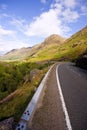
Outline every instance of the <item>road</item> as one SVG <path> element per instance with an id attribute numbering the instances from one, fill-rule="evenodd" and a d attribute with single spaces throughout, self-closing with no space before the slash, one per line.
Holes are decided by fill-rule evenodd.
<path id="1" fill-rule="evenodd" d="M 61 63 L 59 64 L 54 66 L 51 71 L 44 86 L 44 87 L 43 91 L 42 91 L 39 99 L 34 112 L 32 116 L 30 121 L 29 121 L 27 126 L 27 130 L 87 130 L 87 71 L 85 71 L 81 69 L 74 66 L 73 65 L 72 63 Z M 60 90 L 61 89 L 62 96 L 61 97 Z"/>
<path id="2" fill-rule="evenodd" d="M 57 65 L 54 65 L 54 66 L 51 71 L 44 86 L 44 88 L 41 94 L 38 102 L 36 108 L 35 112 L 31 119 L 32 120 L 28 123 L 28 127 L 27 130 L 67 130 L 64 114 L 62 110 L 62 107 L 58 91 L 58 87 L 56 77 L 56 69 Z"/>
<path id="3" fill-rule="evenodd" d="M 72 130 L 87 130 L 87 72 L 75 67 L 71 64 L 69 63 L 65 63 L 67 64 L 61 64 L 58 68 L 58 74 L 61 88 L 64 99 L 68 113 L 70 120 L 72 128 Z"/>

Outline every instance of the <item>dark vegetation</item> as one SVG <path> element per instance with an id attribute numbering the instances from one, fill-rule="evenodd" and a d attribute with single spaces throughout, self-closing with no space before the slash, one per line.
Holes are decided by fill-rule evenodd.
<path id="1" fill-rule="evenodd" d="M 79 67 L 87 70 L 87 51 L 85 52 L 75 60 L 76 66 L 78 66 Z"/>
<path id="2" fill-rule="evenodd" d="M 26 78 L 29 74 L 31 70 L 35 68 L 40 69 L 40 70 L 44 68 L 47 64 L 43 65 L 38 64 L 34 63 L 19 63 L 21 64 L 17 63 L 19 64 L 15 63 L 0 63 L 0 100 L 4 98 L 6 96 L 13 92 L 21 85 L 25 82 Z"/>

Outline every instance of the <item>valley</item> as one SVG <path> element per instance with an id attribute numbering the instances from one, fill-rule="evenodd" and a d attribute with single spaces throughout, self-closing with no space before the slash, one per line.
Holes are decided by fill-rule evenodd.
<path id="1" fill-rule="evenodd" d="M 55 34 L 52 35 L 45 39 L 43 42 L 32 47 L 18 49 L 14 49 L 2 56 L 0 56 L 0 121 L 2 121 L 11 117 L 13 117 L 14 121 L 14 122 L 18 123 L 18 122 L 28 103 L 29 103 L 37 88 L 45 74 L 48 70 L 52 64 L 60 62 L 73 62 L 78 66 L 87 69 L 87 26 L 81 30 L 67 39 Z"/>

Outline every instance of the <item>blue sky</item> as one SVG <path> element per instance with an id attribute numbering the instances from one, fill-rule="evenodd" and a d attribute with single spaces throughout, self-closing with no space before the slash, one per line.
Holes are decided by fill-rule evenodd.
<path id="1" fill-rule="evenodd" d="M 56 34 L 60 35 L 64 37 L 69 37 L 73 34 L 81 29 L 87 25 L 87 1 L 85 0 L 0 0 L 0 53 L 9 51 L 13 49 L 19 48 L 32 46 L 41 42 L 47 37 L 52 34 Z"/>

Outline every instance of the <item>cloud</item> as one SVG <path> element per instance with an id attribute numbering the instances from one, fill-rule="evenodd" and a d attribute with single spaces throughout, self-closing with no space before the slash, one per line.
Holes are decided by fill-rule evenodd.
<path id="1" fill-rule="evenodd" d="M 18 38 L 16 32 L 12 30 L 10 30 L 4 29 L 0 24 L 0 51 L 2 51 L 6 52 L 14 48 L 20 48 L 24 46 L 28 46 L 30 45 L 25 42 L 23 42 L 23 39 L 18 40 Z"/>
<path id="2" fill-rule="evenodd" d="M 26 21 L 23 19 L 18 19 L 13 17 L 11 21 L 10 20 L 10 24 L 15 25 L 17 30 L 21 31 L 23 34 L 26 29 L 27 27 Z"/>
<path id="3" fill-rule="evenodd" d="M 69 8 L 74 8 L 77 4 L 76 0 L 55 0 L 56 3 L 61 4 L 61 5 L 66 7 Z"/>
<path id="4" fill-rule="evenodd" d="M 13 16 L 11 16 L 6 13 L 0 13 L 0 22 L 1 20 L 2 19 L 7 18 L 11 18 Z"/>
<path id="5" fill-rule="evenodd" d="M 71 30 L 69 26 L 67 25 L 70 23 L 72 23 L 76 21 L 76 19 L 77 21 L 79 17 L 79 13 L 73 8 L 75 8 L 77 4 L 76 4 L 75 0 L 55 0 L 57 1 L 53 4 L 51 4 L 50 9 L 48 11 L 44 12 L 39 16 L 33 19 L 33 21 L 29 24 L 25 33 L 25 35 L 30 36 L 45 37 L 49 36 L 50 35 L 55 33 L 56 34 L 63 35 L 61 36 L 66 36 L 69 32 Z"/>
<path id="6" fill-rule="evenodd" d="M 25 46 L 27 46 L 32 45 L 28 43 L 30 40 L 36 42 L 35 40 L 41 38 L 42 39 L 47 37 L 52 34 L 58 34 L 62 36 L 66 36 L 67 37 L 71 35 L 72 29 L 71 30 L 70 25 L 72 26 L 73 23 L 77 22 L 79 18 L 80 18 L 83 13 L 83 15 L 87 14 L 87 10 L 86 5 L 84 5 L 78 4 L 78 0 L 54 0 L 54 1 L 50 6 L 48 10 L 49 11 L 44 11 L 38 16 L 33 17 L 32 22 L 30 22 L 24 19 L 18 18 L 17 17 L 13 15 L 13 16 L 4 12 L 5 13 L 0 14 L 1 18 L 2 19 L 6 19 L 8 23 L 7 22 L 8 26 L 6 29 L 4 24 L 4 27 L 0 25 L 0 51 L 4 51 L 2 50 L 8 51 L 14 48 L 19 48 Z M 41 0 L 42 3 L 46 3 L 48 1 L 46 0 Z M 2 5 L 3 9 L 5 9 L 5 6 L 3 6 Z M 12 28 L 13 29 L 7 29 L 8 27 Z M 25 40 L 28 39 L 27 41 Z M 0 6 L 1 7 L 1 4 Z"/>
<path id="7" fill-rule="evenodd" d="M 8 18 L 13 17 L 5 13 L 0 14 L 3 16 L 1 17 L 5 17 Z"/>
<path id="8" fill-rule="evenodd" d="M 47 12 L 42 13 L 39 17 L 38 17 L 29 25 L 28 29 L 25 33 L 26 35 L 31 36 L 36 36 L 40 37 L 38 36 L 45 37 L 53 33 L 61 33 L 60 27 L 59 30 L 57 27 L 61 25 L 61 21 L 57 19 L 57 12 L 55 12 L 55 11 L 51 9 Z"/>
<path id="9" fill-rule="evenodd" d="M 84 6 L 80 7 L 82 6 L 78 4 L 78 1 L 74 0 L 53 0 L 56 2 L 53 2 L 50 6 L 49 10 L 44 12 L 44 11 L 38 16 L 34 17 L 31 23 L 30 23 L 24 19 L 19 19 L 15 17 L 12 17 L 11 21 L 10 19 L 10 24 L 14 26 L 18 33 L 19 32 L 28 37 L 40 37 L 44 38 L 54 33 L 57 34 L 64 36 L 69 36 L 71 29 L 69 25 L 70 23 L 74 23 L 77 22 L 81 14 L 79 13 L 77 8 L 81 9 L 81 10 L 85 15 L 86 9 L 86 7 Z M 42 4 L 43 3 L 47 2 L 47 0 L 41 0 Z M 8 15 L 4 15 L 4 17 L 8 17 Z"/>
<path id="10" fill-rule="evenodd" d="M 63 13 L 63 19 L 67 22 L 75 22 L 75 19 L 76 21 L 79 17 L 79 15 L 77 11 L 73 11 L 68 8 L 69 9 L 66 9 Z"/>
<path id="11" fill-rule="evenodd" d="M 4 29 L 1 25 L 0 28 L 0 36 L 10 35 L 11 36 L 15 34 L 15 32 L 11 30 Z"/>
<path id="12" fill-rule="evenodd" d="M 48 0 L 40 0 L 42 1 L 40 2 L 45 4 L 47 1 Z"/>
<path id="13" fill-rule="evenodd" d="M 7 40 L 7 41 L 3 39 L 0 39 L 0 51 L 2 51 L 6 52 L 13 49 L 13 48 L 16 49 L 24 47 L 28 47 L 29 45 L 29 44 L 24 42 L 21 40 L 16 39 L 12 40 Z"/>
<path id="14" fill-rule="evenodd" d="M 27 21 L 29 20 L 22 19 L 15 15 L 7 14 L 9 13 L 4 10 L 7 9 L 7 5 L 1 4 L 0 5 L 0 9 L 2 9 L 5 11 L 0 12 L 0 24 L 2 23 L 3 26 L 0 26 L 0 51 L 8 51 L 14 48 L 19 48 L 24 46 L 26 47 L 30 45 L 30 47 L 32 43 L 40 40 L 36 40 L 38 39 L 42 39 L 47 37 L 52 34 L 59 34 L 59 35 L 68 37 L 72 34 L 73 30 L 71 28 L 73 24 L 73 23 L 78 22 L 79 18 L 84 17 L 86 14 L 87 16 L 87 7 L 85 3 L 84 2 L 80 3 L 79 0 L 57 0 L 53 0 L 48 10 L 44 11 L 45 9 L 41 11 L 42 13 L 38 16 L 33 17 L 32 22 Z M 49 1 L 45 0 L 40 0 L 44 4 Z M 29 41 L 31 41 L 31 44 L 29 44 Z M 5 21 L 5 22 L 2 21 L 6 20 Z M 10 29 L 7 28 L 11 27 L 10 28 Z M 7 24 L 8 26 L 5 25 Z M 83 0 L 80 0 L 81 1 Z"/>
<path id="15" fill-rule="evenodd" d="M 65 0 L 64 3 L 66 7 L 70 8 L 74 8 L 75 7 L 77 3 L 76 4 L 76 0 Z"/>

